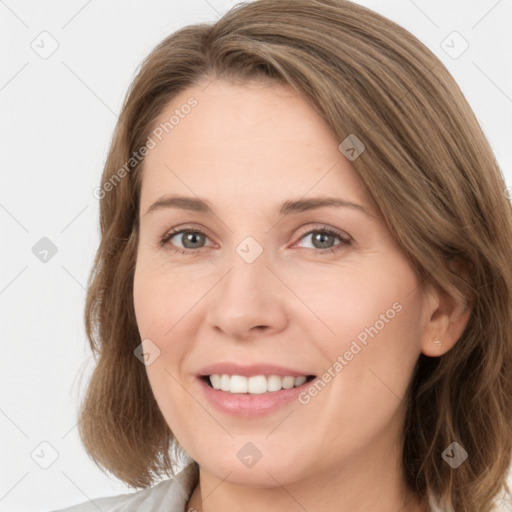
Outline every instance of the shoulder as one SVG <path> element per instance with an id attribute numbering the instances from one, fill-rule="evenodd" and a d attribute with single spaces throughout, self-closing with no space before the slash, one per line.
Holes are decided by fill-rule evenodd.
<path id="1" fill-rule="evenodd" d="M 117 496 L 96 498 L 65 509 L 61 509 L 53 512 L 99 512 L 130 512 L 136 510 L 142 512 L 185 512 L 186 503 L 190 497 L 197 482 L 199 472 L 197 462 L 191 462 L 173 478 L 165 480 L 148 489 L 144 489 L 133 493 L 122 494 Z"/>

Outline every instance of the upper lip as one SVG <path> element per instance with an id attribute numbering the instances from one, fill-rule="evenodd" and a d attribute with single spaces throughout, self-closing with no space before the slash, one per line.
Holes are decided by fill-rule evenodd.
<path id="1" fill-rule="evenodd" d="M 272 375 L 285 376 L 291 376 L 296 377 L 313 375 L 311 372 L 292 369 L 276 365 L 265 363 L 259 363 L 247 365 L 242 365 L 231 362 L 219 362 L 203 367 L 198 373 L 198 377 L 208 376 L 215 374 L 239 375 L 248 377 L 258 375 L 263 375 L 268 376 Z"/>

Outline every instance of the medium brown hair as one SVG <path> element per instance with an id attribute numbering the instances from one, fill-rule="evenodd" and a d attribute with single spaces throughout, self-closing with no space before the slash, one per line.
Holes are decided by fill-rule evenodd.
<path id="1" fill-rule="evenodd" d="M 153 123 L 177 94 L 193 85 L 220 79 L 241 83 L 255 80 L 276 81 L 291 86 L 320 113 L 340 141 L 355 134 L 367 148 L 352 164 L 397 242 L 406 252 L 423 285 L 431 284 L 472 309 L 464 334 L 450 350 L 438 358 L 420 354 L 407 394 L 408 406 L 403 432 L 403 464 L 408 486 L 424 501 L 429 494 L 440 496 L 443 509 L 459 512 L 485 512 L 493 510 L 493 502 L 500 491 L 510 492 L 506 480 L 512 456 L 512 210 L 501 171 L 490 146 L 468 102 L 449 72 L 432 52 L 405 29 L 378 14 L 346 0 L 261 0 L 237 5 L 215 23 L 186 26 L 165 39 L 144 60 L 126 96 L 104 168 L 100 198 L 101 240 L 89 279 L 85 315 L 86 329 L 96 365 L 80 409 L 79 433 L 86 450 L 100 468 L 109 472 L 133 488 L 148 488 L 162 475 L 174 476 L 181 447 L 170 430 L 154 398 L 144 366 L 133 353 L 141 342 L 134 314 L 133 281 L 138 239 L 138 214 L 143 161 L 133 157 L 147 142 Z M 442 459 L 442 452 L 455 440 L 468 452 L 468 459 L 455 470 Z M 449 262 L 457 259 L 465 262 L 472 271 L 466 279 L 451 269 Z"/>

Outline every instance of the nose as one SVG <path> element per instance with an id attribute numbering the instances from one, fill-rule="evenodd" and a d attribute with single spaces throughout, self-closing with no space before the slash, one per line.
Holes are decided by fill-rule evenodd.
<path id="1" fill-rule="evenodd" d="M 254 261 L 250 263 L 235 253 L 231 261 L 231 266 L 211 292 L 208 307 L 207 320 L 211 328 L 221 332 L 227 337 L 240 340 L 265 333 L 269 335 L 285 329 L 288 321 L 286 307 L 286 300 L 290 301 L 289 292 L 276 275 L 276 271 L 268 266 L 268 259 L 264 252 Z"/>

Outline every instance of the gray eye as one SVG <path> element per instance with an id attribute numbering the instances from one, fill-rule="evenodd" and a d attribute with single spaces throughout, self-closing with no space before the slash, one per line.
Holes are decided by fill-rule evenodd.
<path id="1" fill-rule="evenodd" d="M 190 249 L 194 249 L 202 247 L 201 242 L 204 243 L 206 238 L 204 234 L 198 232 L 190 231 L 184 231 L 173 236 L 173 238 L 180 237 L 182 243 L 184 248 Z"/>

